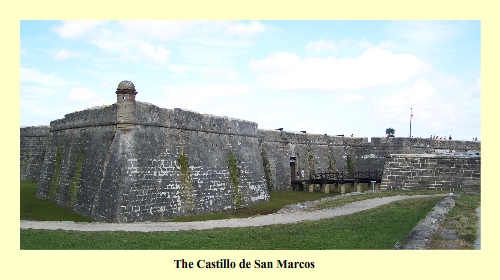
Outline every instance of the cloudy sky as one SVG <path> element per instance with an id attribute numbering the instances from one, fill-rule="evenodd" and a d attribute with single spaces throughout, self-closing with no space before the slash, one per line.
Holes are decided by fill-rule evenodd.
<path id="1" fill-rule="evenodd" d="M 480 139 L 480 21 L 20 21 L 20 126 L 48 125 L 51 120 L 63 118 L 65 114 L 95 106 L 113 104 L 116 100 L 115 90 L 121 80 L 131 80 L 139 93 L 135 99 L 165 108 L 182 108 L 209 114 L 232 117 L 257 122 L 262 129 L 284 128 L 284 130 L 333 135 L 341 134 L 368 137 L 385 137 L 385 129 L 392 126 L 396 131 L 396 136 L 409 137 L 411 108 L 413 137 L 450 136 L 457 140 Z"/>

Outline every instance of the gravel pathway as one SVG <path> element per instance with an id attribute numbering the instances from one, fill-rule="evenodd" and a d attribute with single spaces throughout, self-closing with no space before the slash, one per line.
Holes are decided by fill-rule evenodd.
<path id="1" fill-rule="evenodd" d="M 127 231 L 142 232 L 165 231 L 200 230 L 220 228 L 245 227 L 295 223 L 307 220 L 317 220 L 352 214 L 358 212 L 370 209 L 396 201 L 405 199 L 422 197 L 439 196 L 447 196 L 445 195 L 416 195 L 414 196 L 395 196 L 371 199 L 355 202 L 336 208 L 312 211 L 303 211 L 325 200 L 334 199 L 338 199 L 338 196 L 321 200 L 287 206 L 277 213 L 269 215 L 238 219 L 215 220 L 195 222 L 152 222 L 130 223 L 101 223 L 97 222 L 93 223 L 69 222 L 37 221 L 20 221 L 20 229 L 74 230 L 72 231 Z"/>

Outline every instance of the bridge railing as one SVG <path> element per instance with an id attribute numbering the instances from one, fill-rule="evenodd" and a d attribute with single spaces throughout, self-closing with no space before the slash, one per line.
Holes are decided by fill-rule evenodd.
<path id="1" fill-rule="evenodd" d="M 324 182 L 329 181 L 339 181 L 341 182 L 346 180 L 365 181 L 378 181 L 380 182 L 382 178 L 383 172 L 379 170 L 371 171 L 363 171 L 351 172 L 342 170 L 338 172 L 321 172 L 317 173 L 313 171 L 309 173 L 309 181 L 320 181 Z"/>

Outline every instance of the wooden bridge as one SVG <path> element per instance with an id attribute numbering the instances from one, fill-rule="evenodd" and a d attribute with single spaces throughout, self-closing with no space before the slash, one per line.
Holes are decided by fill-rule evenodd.
<path id="1" fill-rule="evenodd" d="M 331 184 L 340 185 L 342 195 L 345 191 L 346 184 L 352 184 L 353 186 L 357 186 L 357 191 L 361 193 L 361 185 L 367 182 L 370 187 L 370 184 L 378 189 L 382 179 L 383 172 L 379 170 L 369 171 L 347 172 L 343 171 L 337 172 L 322 172 L 318 173 L 314 172 L 311 172 L 308 179 L 296 180 L 291 180 L 292 187 L 294 191 L 297 186 L 302 190 L 305 186 L 309 186 L 309 192 L 312 192 L 314 188 L 314 185 L 320 185 L 322 190 L 326 193 L 329 192 L 329 185 Z"/>

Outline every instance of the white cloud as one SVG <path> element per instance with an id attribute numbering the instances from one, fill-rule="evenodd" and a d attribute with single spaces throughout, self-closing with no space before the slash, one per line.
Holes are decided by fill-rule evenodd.
<path id="1" fill-rule="evenodd" d="M 156 39 L 164 41 L 172 41 L 183 37 L 189 34 L 198 26 L 204 22 L 200 21 L 178 20 L 156 20 L 150 21 L 134 20 L 132 21 L 120 21 L 119 24 L 125 31 L 126 37 L 131 38 L 142 37 L 152 39 Z"/>
<path id="2" fill-rule="evenodd" d="M 43 96 L 52 95 L 57 93 L 58 92 L 53 89 L 55 88 L 49 87 L 31 86 L 27 86 L 29 87 L 23 87 L 22 86 L 21 91 L 25 93 L 29 93 L 36 94 L 36 96 Z"/>
<path id="3" fill-rule="evenodd" d="M 236 71 L 228 67 L 224 66 L 207 67 L 203 66 L 174 65 L 168 65 L 168 69 L 175 73 L 171 76 L 175 78 L 179 77 L 183 77 L 185 78 L 190 76 L 194 73 L 201 74 L 202 79 L 212 81 L 210 82 L 215 83 L 218 81 L 231 81 L 233 82 L 241 78 L 240 74 Z"/>
<path id="4" fill-rule="evenodd" d="M 262 24 L 258 21 L 251 21 L 250 23 L 246 24 L 247 23 L 237 22 L 230 22 L 230 24 L 226 27 L 225 32 L 227 35 L 246 36 L 250 36 L 262 33 L 268 28 L 263 24 Z"/>
<path id="5" fill-rule="evenodd" d="M 282 107 L 291 108 L 299 104 L 298 103 L 296 100 L 297 99 L 284 99 L 277 101 L 273 102 L 273 107 L 282 108 Z"/>
<path id="6" fill-rule="evenodd" d="M 212 111 L 209 107 L 225 103 L 229 97 L 230 98 L 250 92 L 252 88 L 250 85 L 240 84 L 211 84 L 207 85 L 183 86 L 168 86 L 160 87 L 163 93 L 160 99 L 153 102 L 161 107 L 168 108 L 184 108 L 201 112 L 207 112 Z"/>
<path id="7" fill-rule="evenodd" d="M 351 50 L 359 49 L 364 51 L 376 48 L 385 50 L 390 49 L 394 49 L 397 45 L 393 42 L 388 40 L 384 41 L 380 41 L 377 46 L 363 38 L 360 42 L 356 43 L 354 39 L 344 39 L 339 42 L 332 40 L 325 40 L 323 39 L 309 43 L 306 48 L 307 51 L 313 53 L 338 53 L 342 49 L 350 48 L 348 49 Z"/>
<path id="8" fill-rule="evenodd" d="M 375 48 L 373 44 L 367 40 L 365 39 L 367 38 L 363 38 L 358 44 L 358 45 L 361 49 L 368 50 Z"/>
<path id="9" fill-rule="evenodd" d="M 143 42 L 132 39 L 128 39 L 118 34 L 108 37 L 99 37 L 91 40 L 91 44 L 95 45 L 104 51 L 104 54 L 108 53 L 109 54 L 115 54 L 128 55 L 126 56 L 132 55 L 132 50 L 137 47 Z"/>
<path id="10" fill-rule="evenodd" d="M 389 51 L 378 49 L 370 49 L 357 58 L 347 58 L 337 59 L 331 55 L 325 58 L 306 58 L 301 61 L 297 55 L 284 52 L 276 52 L 261 60 L 251 60 L 248 66 L 258 74 L 257 81 L 272 89 L 279 90 L 302 90 L 323 91 L 343 89 L 351 89 L 372 87 L 403 83 L 419 77 L 432 68 L 411 54 L 394 54 Z"/>
<path id="11" fill-rule="evenodd" d="M 478 97 L 480 94 L 480 78 L 476 78 L 475 82 L 471 81 L 466 77 L 455 76 L 451 76 L 445 73 L 437 73 L 431 82 L 435 88 L 443 92 L 456 97 L 471 97 L 473 96 Z"/>
<path id="12" fill-rule="evenodd" d="M 311 42 L 307 45 L 306 50 L 312 52 L 316 53 L 331 52 L 338 52 L 340 47 L 347 45 L 350 42 L 347 40 L 343 40 L 339 43 L 336 42 L 332 40 L 326 40 L 322 39 L 317 41 Z"/>
<path id="13" fill-rule="evenodd" d="M 209 84 L 207 85 L 183 86 L 165 86 L 160 88 L 165 90 L 166 93 L 171 93 L 183 95 L 195 95 L 199 97 L 222 97 L 229 96 L 238 95 L 249 92 L 253 86 L 242 84 Z"/>
<path id="14" fill-rule="evenodd" d="M 185 72 L 189 69 L 188 68 L 187 66 L 179 65 L 170 65 L 169 64 L 168 69 L 176 74 L 172 75 L 173 78 L 182 77 L 186 77 L 190 76 Z"/>
<path id="15" fill-rule="evenodd" d="M 54 120 L 60 118 L 64 116 L 65 112 L 61 112 L 57 109 L 51 108 L 49 102 L 43 102 L 44 100 L 33 99 L 31 98 L 26 99 L 21 97 L 20 102 L 20 106 L 21 114 L 20 119 L 23 126 L 48 125 Z"/>
<path id="16" fill-rule="evenodd" d="M 103 95 L 93 91 L 87 88 L 72 88 L 72 89 L 66 98 L 66 102 L 61 110 L 61 111 L 66 112 L 73 112 L 82 110 L 90 108 L 97 106 L 101 106 L 109 104 L 112 104 L 116 102 L 116 95 L 107 93 Z"/>
<path id="17" fill-rule="evenodd" d="M 76 102 L 100 100 L 100 95 L 88 89 L 84 88 L 73 88 L 68 96 L 67 95 L 67 100 Z"/>
<path id="18" fill-rule="evenodd" d="M 363 100 L 365 99 L 364 97 L 356 94 L 347 94 L 343 96 L 336 96 L 333 100 L 333 104 L 341 105 L 342 104 L 347 104 Z"/>
<path id="19" fill-rule="evenodd" d="M 410 112 L 410 108 L 413 108 L 412 131 L 412 135 L 420 137 L 428 137 L 432 135 L 444 136 L 449 134 L 453 131 L 462 133 L 466 135 L 476 130 L 479 123 L 479 112 L 474 108 L 478 108 L 479 104 L 479 100 L 466 99 L 450 97 L 443 95 L 426 79 L 421 79 L 411 87 L 402 89 L 393 93 L 378 101 L 373 103 L 374 117 L 378 123 L 382 123 L 401 128 L 399 135 L 403 136 L 409 132 Z"/>
<path id="20" fill-rule="evenodd" d="M 393 49 L 397 47 L 397 45 L 396 43 L 392 41 L 387 40 L 385 41 L 381 41 L 377 47 L 378 48 L 388 50 Z"/>
<path id="21" fill-rule="evenodd" d="M 108 88 L 110 85 L 110 83 L 106 81 L 101 81 L 103 82 L 99 82 L 97 86 L 97 87 L 102 88 Z"/>
<path id="22" fill-rule="evenodd" d="M 170 51 L 166 50 L 162 46 L 158 46 L 156 49 L 151 45 L 147 43 L 144 43 L 140 45 L 139 44 L 138 49 L 142 56 L 151 61 L 158 64 L 163 64 L 168 62 Z"/>
<path id="23" fill-rule="evenodd" d="M 272 28 L 257 21 L 248 22 L 232 21 L 204 21 L 168 20 L 146 21 L 136 20 L 114 22 L 104 25 L 108 22 L 90 21 L 65 21 L 60 25 L 53 28 L 56 33 L 63 38 L 84 38 L 88 42 L 101 50 L 98 57 L 105 57 L 109 59 L 115 59 L 139 62 L 146 61 L 158 64 L 165 64 L 169 62 L 173 51 L 182 57 L 187 57 L 194 63 L 220 64 L 223 59 L 241 54 L 241 49 L 252 45 L 250 36 L 259 34 Z M 53 57 L 58 61 L 76 55 L 66 50 L 62 50 Z"/>
<path id="24" fill-rule="evenodd" d="M 425 79 L 421 79 L 410 88 L 405 88 L 395 92 L 385 98 L 375 102 L 373 106 L 377 112 L 377 116 L 385 123 L 390 123 L 405 122 L 409 121 L 410 115 L 410 108 L 413 108 L 415 120 L 417 118 L 423 121 L 430 121 L 430 118 L 433 114 L 433 110 L 440 110 L 444 108 L 445 103 L 437 93 L 436 89 Z"/>
<path id="25" fill-rule="evenodd" d="M 389 32 L 393 34 L 399 34 L 399 36 L 407 40 L 411 45 L 423 45 L 440 44 L 452 39 L 459 35 L 467 24 L 467 22 L 460 21 L 456 22 L 442 21 L 395 21 L 393 26 Z"/>
<path id="26" fill-rule="evenodd" d="M 258 121 L 259 125 L 261 124 L 265 125 L 269 123 L 272 123 L 276 121 L 276 116 L 275 116 L 271 114 L 266 113 L 262 113 L 259 118 Z"/>
<path id="27" fill-rule="evenodd" d="M 257 60 L 251 60 L 249 63 L 249 67 L 253 70 L 258 72 L 284 74 L 290 73 L 300 67 L 301 62 L 298 56 L 294 54 L 285 52 L 274 52 L 265 59 Z"/>
<path id="28" fill-rule="evenodd" d="M 79 21 L 72 20 L 68 21 L 63 21 L 63 25 L 53 27 L 53 31 L 63 38 L 72 39 L 76 39 L 81 38 L 105 23 L 106 22 L 100 21 L 85 20 Z"/>
<path id="29" fill-rule="evenodd" d="M 75 84 L 65 80 L 57 77 L 57 73 L 46 74 L 40 73 L 37 69 L 24 68 L 20 68 L 20 83 L 32 82 L 40 84 L 47 87 L 57 87 Z"/>
<path id="30" fill-rule="evenodd" d="M 160 45 L 158 46 L 154 46 L 150 43 L 132 38 L 128 39 L 122 34 L 115 34 L 112 36 L 95 38 L 90 42 L 100 48 L 106 56 L 110 58 L 116 54 L 118 59 L 128 61 L 146 61 L 158 64 L 165 64 L 169 63 L 171 51 Z"/>
<path id="31" fill-rule="evenodd" d="M 66 49 L 64 49 L 59 51 L 52 57 L 56 60 L 63 60 L 72 57 L 78 57 L 79 55 L 79 54 L 72 52 L 71 52 Z"/>
<path id="32" fill-rule="evenodd" d="M 203 67 L 199 68 L 199 70 L 202 74 L 203 78 L 213 80 L 211 79 L 220 80 L 235 80 L 240 78 L 240 76 L 238 72 L 228 67 L 224 67 L 222 66 L 220 67 Z"/>
<path id="33" fill-rule="evenodd" d="M 71 55 L 69 51 L 65 49 L 61 50 L 54 55 L 54 59 L 57 60 L 62 60 L 70 57 Z"/>
<path id="34" fill-rule="evenodd" d="M 448 75 L 444 73 L 437 73 L 435 78 L 432 80 L 432 84 L 438 88 L 450 89 L 451 88 L 457 88 L 457 89 L 464 86 L 462 81 L 457 78 L 458 77 Z"/>
<path id="35" fill-rule="evenodd" d="M 123 29 L 127 37 L 136 38 L 143 38 L 154 39 L 163 41 L 186 40 L 191 40 L 196 37 L 200 36 L 204 37 L 216 34 L 224 34 L 228 36 L 237 36 L 244 37 L 256 35 L 262 33 L 271 28 L 257 21 L 252 21 L 248 23 L 244 23 L 239 21 L 202 21 L 180 20 L 157 20 L 149 21 L 135 20 L 133 21 L 121 21 L 118 23 Z"/>

